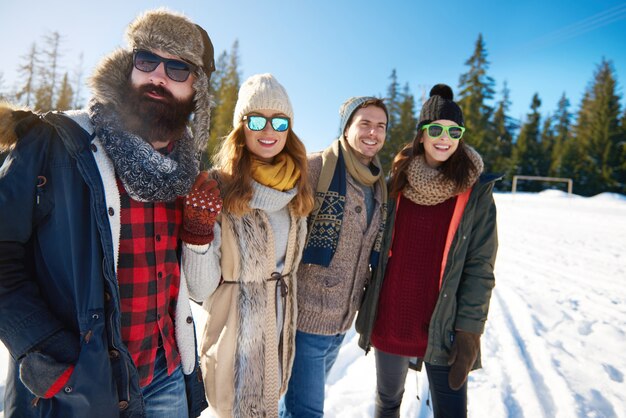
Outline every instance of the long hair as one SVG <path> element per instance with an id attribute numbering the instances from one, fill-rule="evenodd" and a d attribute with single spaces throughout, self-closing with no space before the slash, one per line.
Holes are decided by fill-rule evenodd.
<path id="1" fill-rule="evenodd" d="M 478 168 L 470 158 L 464 140 L 460 139 L 457 148 L 450 158 L 441 164 L 439 170 L 445 179 L 452 181 L 455 185 L 455 193 L 459 193 L 471 186 L 470 181 L 470 175 L 475 172 Z M 399 153 L 395 156 L 392 164 L 389 193 L 390 198 L 396 198 L 408 183 L 406 172 L 409 165 L 415 157 L 426 154 L 421 139 L 424 135 L 424 131 L 419 129 L 413 141 L 406 144 Z"/>
<path id="2" fill-rule="evenodd" d="M 244 123 L 240 122 L 223 140 L 219 149 L 213 157 L 214 165 L 221 173 L 223 204 L 224 210 L 236 215 L 240 216 L 251 211 L 249 203 L 252 198 L 252 162 L 250 153 L 246 147 L 245 140 Z M 285 147 L 281 152 L 287 153 L 294 161 L 295 165 L 300 169 L 300 178 L 296 181 L 297 194 L 291 202 L 293 208 L 297 216 L 308 216 L 313 208 L 314 201 L 311 187 L 308 180 L 308 166 L 305 145 L 290 128 L 288 132 Z"/>

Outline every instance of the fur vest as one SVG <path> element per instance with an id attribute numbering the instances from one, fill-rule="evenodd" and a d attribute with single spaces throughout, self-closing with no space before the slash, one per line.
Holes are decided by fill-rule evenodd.
<path id="1" fill-rule="evenodd" d="M 297 217 L 289 204 L 290 224 L 284 269 L 282 273 L 288 290 L 283 299 L 284 322 L 281 332 L 277 332 L 276 299 L 276 280 L 270 280 L 275 271 L 274 238 L 268 217 L 263 210 L 254 210 L 243 216 L 221 214 L 221 254 L 220 261 L 222 282 L 204 304 L 208 315 L 201 346 L 201 363 L 208 400 L 213 410 L 219 417 L 278 417 L 278 400 L 287 388 L 294 356 L 297 314 L 296 297 L 297 292 L 295 271 L 300 260 L 306 235 L 306 217 Z"/>

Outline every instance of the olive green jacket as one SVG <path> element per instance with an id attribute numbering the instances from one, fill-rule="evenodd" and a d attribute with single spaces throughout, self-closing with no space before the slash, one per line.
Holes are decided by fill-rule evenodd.
<path id="1" fill-rule="evenodd" d="M 487 318 L 491 293 L 495 283 L 493 272 L 497 249 L 496 209 L 492 193 L 494 182 L 501 177 L 483 175 L 463 199 L 463 195 L 459 195 L 455 212 L 459 213 L 460 219 L 455 222 L 454 215 L 451 225 L 450 241 L 446 244 L 445 261 L 438 300 L 430 321 L 428 343 L 423 361 L 436 365 L 446 365 L 456 330 L 482 334 Z M 359 344 L 367 353 L 371 347 L 370 339 L 376 317 L 379 298 L 392 241 L 396 210 L 396 202 L 390 200 L 388 206 L 389 211 L 380 262 L 367 286 L 356 321 L 356 329 L 360 334 Z M 481 367 L 480 354 L 473 368 Z"/>

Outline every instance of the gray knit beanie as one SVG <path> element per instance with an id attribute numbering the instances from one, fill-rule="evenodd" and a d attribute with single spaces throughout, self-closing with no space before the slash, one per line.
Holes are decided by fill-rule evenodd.
<path id="1" fill-rule="evenodd" d="M 365 102 L 375 100 L 379 100 L 378 98 L 371 96 L 356 96 L 348 99 L 341 105 L 339 110 L 340 120 L 339 133 L 339 137 L 342 137 L 345 130 L 354 113 L 362 106 Z M 383 109 L 387 115 L 387 109 L 383 108 Z"/>
<path id="2" fill-rule="evenodd" d="M 285 89 L 272 74 L 266 73 L 251 76 L 243 83 L 239 90 L 238 97 L 233 116 L 233 126 L 236 127 L 245 115 L 257 110 L 266 109 L 282 113 L 289 117 L 292 125 L 294 116 L 292 105 Z"/>
<path id="3" fill-rule="evenodd" d="M 464 126 L 464 120 L 462 110 L 453 100 L 453 93 L 451 88 L 445 84 L 437 84 L 431 89 L 429 99 L 424 103 L 420 112 L 419 121 L 417 127 L 418 133 L 421 127 L 434 121 L 443 119 L 453 121 L 460 126 Z"/>

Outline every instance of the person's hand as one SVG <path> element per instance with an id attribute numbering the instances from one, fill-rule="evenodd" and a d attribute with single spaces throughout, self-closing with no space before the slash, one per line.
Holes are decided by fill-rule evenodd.
<path id="1" fill-rule="evenodd" d="M 477 358 L 480 347 L 480 334 L 473 333 L 460 330 L 456 332 L 454 343 L 453 343 L 448 363 L 451 367 L 448 378 L 450 388 L 454 390 L 459 390 L 463 385 Z"/>
<path id="2" fill-rule="evenodd" d="M 185 242 L 190 244 L 201 245 L 209 244 L 214 239 L 213 229 L 216 219 L 222 208 L 222 201 L 217 181 L 209 178 L 208 172 L 204 171 L 198 175 L 190 192 L 185 198 L 183 213 L 183 223 L 180 238 Z"/>

